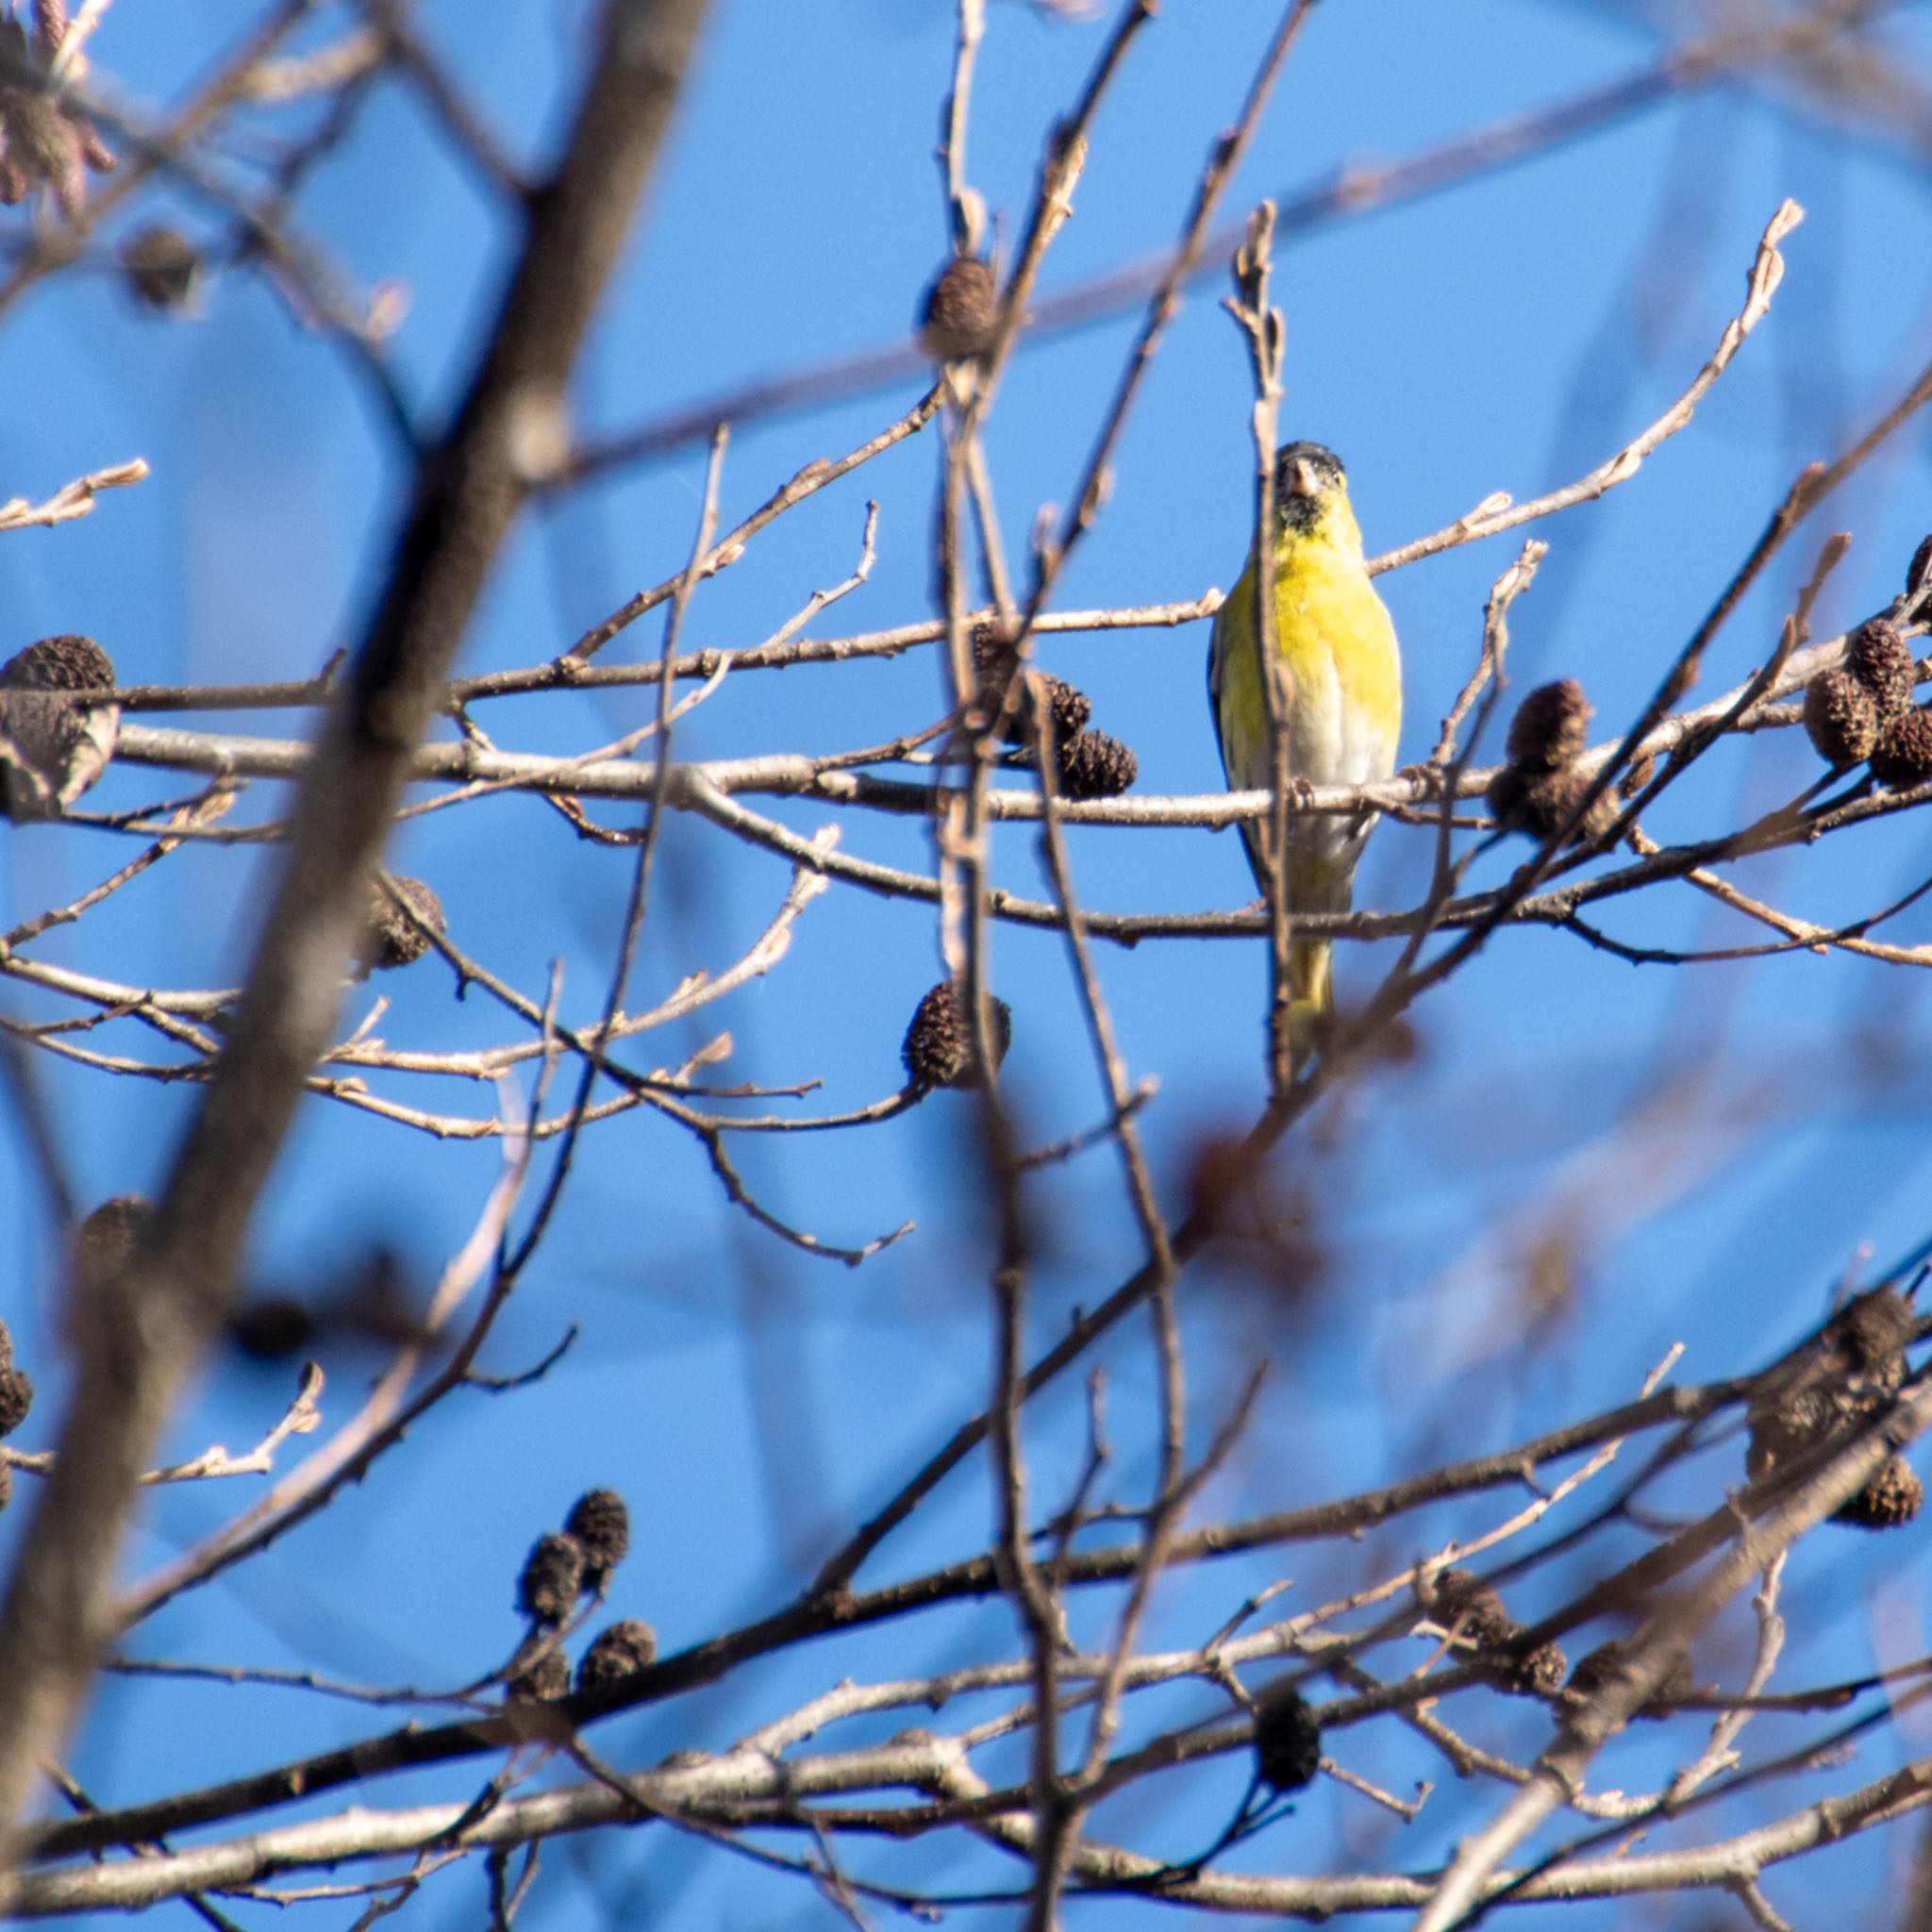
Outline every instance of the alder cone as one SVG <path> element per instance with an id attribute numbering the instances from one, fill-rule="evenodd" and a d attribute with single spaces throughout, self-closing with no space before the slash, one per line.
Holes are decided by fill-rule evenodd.
<path id="1" fill-rule="evenodd" d="M 1553 1696 L 1562 1686 L 1569 1668 L 1565 1653 L 1553 1640 L 1526 1648 L 1518 1646 L 1493 1661 L 1490 1671 L 1491 1679 L 1498 1687 L 1513 1694 Z"/>
<path id="2" fill-rule="evenodd" d="M 1932 708 L 1913 707 L 1900 717 L 1871 755 L 1871 769 L 1878 782 L 1890 790 L 1907 791 L 1932 777 Z"/>
<path id="3" fill-rule="evenodd" d="M 1857 1527 L 1878 1530 L 1903 1526 L 1916 1518 L 1924 1505 L 1924 1483 L 1902 1457 L 1892 1456 L 1872 1479 L 1835 1511 L 1831 1520 Z"/>
<path id="4" fill-rule="evenodd" d="M 1881 740 L 1910 708 L 1916 679 L 1916 659 L 1895 625 L 1883 619 L 1872 619 L 1858 628 L 1847 647 L 1846 666 L 1874 699 Z"/>
<path id="5" fill-rule="evenodd" d="M 1571 1674 L 1566 1689 L 1577 1698 L 1591 1698 L 1620 1673 L 1634 1647 L 1630 1641 L 1612 1638 L 1580 1658 Z M 1632 1714 L 1638 1718 L 1657 1722 L 1672 1714 L 1669 1707 L 1695 1690 L 1694 1672 L 1688 1652 L 1674 1647 L 1663 1675 L 1649 1699 Z"/>
<path id="6" fill-rule="evenodd" d="M 25 1371 L 10 1363 L 0 1369 L 0 1437 L 11 1434 L 25 1419 L 31 1408 L 34 1398 L 33 1383 Z"/>
<path id="7" fill-rule="evenodd" d="M 651 1626 L 638 1619 L 626 1619 L 613 1624 L 598 1634 L 579 1663 L 576 1681 L 578 1690 L 618 1681 L 647 1668 L 657 1657 L 657 1639 Z"/>
<path id="8" fill-rule="evenodd" d="M 1512 721 L 1507 742 L 1507 762 L 1525 770 L 1554 771 L 1571 762 L 1587 748 L 1588 726 L 1594 714 L 1579 680 L 1565 678 L 1536 688 L 1522 700 Z"/>
<path id="9" fill-rule="evenodd" d="M 1821 674 L 1807 687 L 1803 709 L 1803 723 L 1815 751 L 1833 767 L 1855 765 L 1870 757 L 1879 741 L 1878 706 L 1868 688 L 1848 670 L 1835 669 Z"/>
<path id="10" fill-rule="evenodd" d="M 1521 1628 L 1507 1613 L 1498 1592 L 1470 1571 L 1451 1568 L 1439 1574 L 1424 1603 L 1430 1618 L 1446 1631 L 1451 1631 L 1478 1651 L 1500 1648 L 1512 1641 Z"/>
<path id="11" fill-rule="evenodd" d="M 407 875 L 393 876 L 396 891 L 423 924 L 414 924 L 378 882 L 373 889 L 368 926 L 359 957 L 363 970 L 394 970 L 414 963 L 431 950 L 432 942 L 423 925 L 440 935 L 445 931 L 445 917 L 439 896 L 424 880 Z"/>
<path id="12" fill-rule="evenodd" d="M 524 1702 L 554 1702 L 568 1695 L 571 1688 L 570 1665 L 560 1649 L 553 1648 L 524 1672 L 510 1681 L 507 1689 L 511 1699 Z"/>
<path id="13" fill-rule="evenodd" d="M 4 772 L 6 814 L 20 822 L 57 818 L 97 781 L 112 758 L 118 736 L 120 708 L 112 703 L 82 704 L 58 693 L 114 686 L 117 680 L 111 657 L 92 639 L 76 633 L 38 640 L 0 667 L 0 772 Z"/>
<path id="14" fill-rule="evenodd" d="M 1029 686 L 1023 685 L 1009 710 L 1006 708 L 1010 687 L 1021 667 L 1017 651 L 991 623 L 975 626 L 971 641 L 981 708 L 1010 743 L 1030 743 L 1035 734 Z M 1085 726 L 1091 713 L 1091 702 L 1086 693 L 1057 675 L 1034 668 L 1045 702 L 1050 741 L 1057 744 L 1072 738 Z"/>
<path id="15" fill-rule="evenodd" d="M 921 1088 L 975 1088 L 981 1081 L 974 1047 L 974 1031 L 960 991 L 949 980 L 937 983 L 920 1001 L 902 1045 L 902 1058 L 910 1081 Z M 991 1000 L 993 1066 L 995 1071 L 1005 1058 L 1011 1038 L 1011 1012 L 1007 1004 L 996 997 Z"/>
<path id="16" fill-rule="evenodd" d="M 1595 776 L 1592 772 L 1575 763 L 1552 771 L 1529 770 L 1511 764 L 1501 767 L 1491 780 L 1485 796 L 1502 830 L 1522 831 L 1541 841 L 1554 837 L 1567 822 Z M 1615 790 L 1607 788 L 1595 797 L 1566 842 L 1574 844 L 1600 838 L 1614 824 L 1621 807 Z"/>
<path id="17" fill-rule="evenodd" d="M 1278 1792 L 1301 1790 L 1312 1781 L 1319 1768 L 1321 1750 L 1320 1726 L 1307 1704 L 1292 1685 L 1265 1691 L 1257 1702 L 1255 1719 L 1255 1743 L 1258 1774 L 1263 1782 Z"/>
<path id="18" fill-rule="evenodd" d="M 1904 1352 L 1917 1326 L 1912 1307 L 1894 1289 L 1882 1287 L 1858 1295 L 1846 1304 L 1827 1325 L 1823 1339 L 1833 1352 L 1843 1355 L 1856 1370 L 1892 1391 L 1902 1385 L 1906 1369 Z"/>
<path id="19" fill-rule="evenodd" d="M 1056 761 L 1060 793 L 1069 800 L 1082 801 L 1117 795 L 1128 790 L 1138 777 L 1138 759 L 1128 745 L 1098 730 L 1083 730 L 1060 744 Z"/>
<path id="20" fill-rule="evenodd" d="M 193 296 L 200 271 L 200 258 L 192 246 L 175 228 L 157 225 L 138 231 L 124 243 L 118 256 L 127 289 L 143 308 L 159 311 L 185 308 Z"/>
<path id="21" fill-rule="evenodd" d="M 580 1592 L 584 1575 L 584 1551 L 574 1537 L 547 1532 L 532 1546 L 520 1577 L 518 1598 L 519 1609 L 534 1622 L 554 1627 L 566 1621 Z"/>
<path id="22" fill-rule="evenodd" d="M 1906 576 L 1905 594 L 1908 597 L 1918 592 L 1932 575 L 1932 535 L 1927 535 L 1918 545 L 1909 563 Z"/>
<path id="23" fill-rule="evenodd" d="M 979 356 L 991 346 L 998 317 L 998 291 L 991 265 L 976 257 L 957 257 L 947 264 L 928 289 L 922 307 L 920 341 L 928 355 L 939 360 L 955 360 Z"/>
<path id="24" fill-rule="evenodd" d="M 586 1589 L 599 1589 L 629 1551 L 630 1528 L 628 1509 L 621 1494 L 611 1489 L 596 1489 L 580 1495 L 566 1520 L 565 1533 L 575 1540 L 583 1551 L 583 1578 Z"/>
<path id="25" fill-rule="evenodd" d="M 155 1210 L 151 1202 L 140 1194 L 125 1194 L 100 1203 L 79 1224 L 74 1236 L 73 1254 L 75 1273 L 89 1290 L 106 1282 L 125 1267 L 152 1224 Z"/>

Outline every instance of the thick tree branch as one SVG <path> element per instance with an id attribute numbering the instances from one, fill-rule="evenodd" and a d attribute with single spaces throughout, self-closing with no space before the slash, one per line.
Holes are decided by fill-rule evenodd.
<path id="1" fill-rule="evenodd" d="M 56 1464 L 0 1611 L 0 1820 L 10 1825 L 25 1804 L 42 1757 L 57 1753 L 76 1714 L 105 1638 L 108 1583 L 136 1488 L 181 1389 L 225 1314 L 243 1236 L 311 1068 L 330 1041 L 345 961 L 362 925 L 368 885 L 411 759 L 501 543 L 525 498 L 562 457 L 564 388 L 670 119 L 704 0 L 609 0 L 589 61 L 586 92 L 558 167 L 532 197 L 523 249 L 463 404 L 441 442 L 425 456 L 377 608 L 331 712 L 304 789 L 290 852 L 219 1070 L 173 1164 L 146 1248 L 97 1307 L 77 1312 L 80 1370 Z"/>

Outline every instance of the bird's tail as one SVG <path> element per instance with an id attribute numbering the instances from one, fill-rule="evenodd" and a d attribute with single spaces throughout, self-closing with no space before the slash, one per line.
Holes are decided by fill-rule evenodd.
<path id="1" fill-rule="evenodd" d="M 1298 1077 L 1324 1049 L 1334 1008 L 1332 960 L 1333 942 L 1329 938 L 1291 931 L 1288 966 L 1291 1068 Z M 1296 853 L 1290 867 L 1291 904 L 1295 914 L 1347 913 L 1353 905 L 1354 853 L 1339 854 L 1316 848 Z"/>
<path id="2" fill-rule="evenodd" d="M 1289 953 L 1289 1039 L 1291 1071 L 1298 1076 L 1319 1054 L 1334 1005 L 1332 986 L 1332 941 L 1324 937 L 1299 936 L 1291 931 Z M 1340 859 L 1311 843 L 1291 849 L 1288 885 L 1291 915 L 1350 911 L 1353 902 L 1354 852 Z M 1266 891 L 1267 870 L 1258 851 L 1259 839 L 1242 824 L 1257 879 Z"/>
<path id="3" fill-rule="evenodd" d="M 1318 1053 L 1326 1019 L 1333 1009 L 1332 973 L 1332 942 L 1324 939 L 1291 940 L 1289 974 L 1291 998 L 1289 1013 L 1291 1067 L 1293 1074 L 1299 1075 Z"/>

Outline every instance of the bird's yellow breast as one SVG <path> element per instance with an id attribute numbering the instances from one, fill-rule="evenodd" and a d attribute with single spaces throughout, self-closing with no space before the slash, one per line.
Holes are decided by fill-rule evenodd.
<path id="1" fill-rule="evenodd" d="M 1303 534 L 1283 530 L 1276 542 L 1274 603 L 1277 651 L 1292 679 L 1289 752 L 1291 773 L 1312 783 L 1361 783 L 1386 776 L 1393 770 L 1402 707 L 1400 658 L 1393 625 L 1365 570 L 1358 533 L 1344 499 L 1326 503 L 1313 527 Z M 1231 784 L 1246 789 L 1267 785 L 1267 719 L 1255 624 L 1256 561 L 1252 555 L 1215 623 L 1215 685 L 1224 753 Z"/>

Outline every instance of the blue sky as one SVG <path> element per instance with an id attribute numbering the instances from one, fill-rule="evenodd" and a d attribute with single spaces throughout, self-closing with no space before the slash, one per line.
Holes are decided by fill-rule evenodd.
<path id="1" fill-rule="evenodd" d="M 1224 1257 L 1184 1290 L 1197 1450 L 1258 1353 L 1274 1365 L 1257 1423 L 1200 1514 L 1257 1514 L 1491 1447 L 1626 1397 L 1674 1341 L 1694 1381 L 1754 1368 L 1816 1319 L 1840 1278 L 1924 1235 L 1924 1005 L 1905 970 L 1802 953 L 1734 967 L 1634 969 L 1561 934 L 1507 933 L 1414 1013 L 1420 1055 L 1347 1092 L 1282 1149 L 1274 1180 L 1329 1257 L 1311 1302 Z M 452 1402 L 325 1518 L 139 1633 L 143 1653 L 427 1684 L 468 1678 L 515 1641 L 510 1592 L 524 1548 L 593 1482 L 629 1495 L 640 1534 L 612 1602 L 677 1647 L 779 1604 L 988 1391 L 988 1228 L 971 1197 L 972 1109 L 944 1094 L 884 1126 L 733 1147 L 773 1210 L 841 1244 L 919 1224 L 857 1272 L 797 1255 L 730 1211 L 693 1141 L 639 1115 L 588 1136 L 560 1224 L 490 1348 L 492 1370 L 524 1368 L 580 1323 L 577 1348 L 537 1387 Z M 1436 528 L 1498 488 L 1524 497 L 1583 474 L 1664 409 L 1716 344 L 1764 224 L 1786 194 L 1807 206 L 1774 310 L 1687 430 L 1612 496 L 1541 525 L 1551 554 L 1512 617 L 1511 681 L 1581 676 L 1608 732 L 1634 716 L 1803 463 L 1840 449 L 1932 355 L 1924 158 L 1857 111 L 1744 84 L 1670 100 L 1574 144 L 1417 203 L 1321 226 L 1282 252 L 1289 428 L 1341 451 L 1372 551 Z M 155 475 L 75 526 L 4 539 L 6 649 L 59 629 L 98 635 L 130 682 L 306 676 L 354 633 L 395 521 L 396 456 L 329 348 L 239 276 L 217 277 L 193 323 L 136 316 L 105 274 L 48 284 L 7 314 L 0 491 L 42 496 L 78 472 L 140 453 Z M 940 0 L 718 1 L 637 238 L 589 353 L 575 408 L 587 433 L 619 430 L 735 384 L 903 337 L 945 239 L 932 145 L 952 48 Z M 1361 0 L 1319 8 L 1224 211 L 1605 85 L 1653 59 L 1660 42 L 1617 8 L 1498 0 L 1430 8 Z M 1058 608 L 1180 600 L 1234 579 L 1250 519 L 1246 360 L 1214 277 L 1193 288 L 1121 443 L 1115 495 L 1055 592 Z M 392 88 L 303 199 L 304 219 L 357 280 L 407 291 L 397 366 L 431 414 L 452 398 L 506 258 L 479 191 Z M 784 962 L 660 1049 L 665 1065 L 728 1027 L 724 1079 L 824 1082 L 801 1107 L 830 1112 L 891 1092 L 906 1018 L 941 969 L 930 912 L 836 886 L 803 915 Z M 1256 0 L 1169 1 L 1109 96 L 1041 298 L 1168 243 L 1275 15 Z M 262 1209 L 253 1265 L 261 1282 L 320 1294 L 385 1240 L 425 1285 L 475 1219 L 496 1156 L 310 1103 Z M 625 860 L 509 796 L 406 828 L 392 862 L 435 883 L 463 945 L 526 991 L 560 958 L 569 1012 L 597 1010 L 623 907 Z M 706 460 L 696 446 L 529 516 L 502 561 L 463 657 L 466 671 L 539 662 L 689 553 Z M 1171 1208 L 1203 1132 L 1246 1123 L 1261 1101 L 1262 947 L 1192 941 L 1099 955 L 1131 1072 L 1161 1080 L 1144 1132 Z M 928 432 L 787 517 L 692 603 L 691 646 L 755 642 L 853 567 L 868 498 L 881 520 L 873 578 L 810 627 L 828 636 L 926 616 L 936 439 Z M 126 1799 L 373 1731 L 367 1712 L 287 1692 L 107 1685 L 75 1763 L 103 1798 Z M 1706 696 L 1758 664 L 1828 530 L 1855 535 L 1814 625 L 1828 636 L 1890 598 L 1929 516 L 1924 432 L 1910 427 L 1802 531 L 1713 649 Z M 724 1743 L 827 1683 L 1016 1651 L 1009 1611 L 997 1604 L 790 1654 L 603 1734 L 620 1762 Z M 151 985 L 221 986 L 242 971 L 268 856 L 184 854 L 41 951 Z M 934 653 L 733 678 L 678 730 L 680 756 L 840 749 L 924 725 L 943 706 Z M 1074 489 L 1139 317 L 1131 310 L 1022 351 L 988 431 L 1008 549 Z M 1046 640 L 1041 661 L 1088 691 L 1155 794 L 1216 790 L 1199 625 Z M 969 171 L 1011 239 L 1023 221 L 1046 125 L 1073 100 L 1104 30 L 997 5 L 979 70 Z M 779 904 L 783 866 L 681 820 L 669 827 L 634 1000 L 737 958 Z M 1918 1541 L 1826 1533 L 1791 1565 L 1792 1682 L 1922 1651 L 1906 1581 Z M 587 9 L 471 2 L 429 7 L 425 29 L 515 152 L 544 154 Z M 647 1836 L 556 1852 L 536 1924 L 573 1923 L 569 1872 L 686 1924 L 806 1924 L 820 1906 L 733 1861 Z M 993 935 L 994 981 L 1016 1013 L 1007 1091 L 1030 1141 L 1088 1125 L 1103 1109 L 1060 943 L 1010 927 Z M 1246 1860 L 1428 1863 L 1495 1802 L 1366 1726 L 1331 1748 L 1391 1788 L 1447 1781 L 1407 1831 L 1329 1784 Z M 1290 1574 L 1309 1604 L 1508 1514 L 1491 1498 L 1356 1545 L 1303 1547 L 1176 1577 L 1158 1593 L 1149 1643 L 1199 1642 L 1250 1590 Z M 1476 653 L 1485 593 L 1520 541 L 1503 538 L 1384 578 L 1407 658 L 1406 759 L 1421 759 Z M 1042 1344 L 1132 1270 L 1138 1242 L 1106 1150 L 1041 1176 L 1034 1320 Z M 55 1122 L 88 1200 L 154 1184 L 193 1092 L 46 1064 Z M 1106 909 L 1236 907 L 1253 891 L 1232 836 L 1095 828 L 1072 840 L 1084 902 Z M 1909 817 L 1741 868 L 1746 889 L 1824 922 L 1895 898 L 1924 876 L 1924 836 Z M 238 5 L 119 2 L 95 43 L 96 76 L 141 101 L 170 98 L 250 16 Z M 0 1142 L 8 1319 L 45 1395 L 19 1445 L 42 1446 L 61 1387 L 47 1221 L 17 1135 Z M 810 458 L 854 447 L 919 393 L 908 384 L 737 430 L 723 475 L 727 524 Z M 1817 761 L 1790 731 L 1722 747 L 1648 825 L 1662 841 L 1726 826 L 1808 784 Z M 508 1024 L 429 963 L 348 996 L 345 1025 L 386 994 L 385 1039 L 429 1050 L 509 1039 Z M 128 856 L 108 833 L 36 828 L 0 840 L 9 920 L 69 897 Z M 651 714 L 646 691 L 534 697 L 478 711 L 502 744 L 563 752 L 606 741 Z M 170 1450 L 251 1441 L 280 1408 L 288 1375 L 227 1361 L 204 1383 Z M 882 1581 L 986 1546 L 991 1497 L 974 1462 L 875 1561 Z M 1106 1350 L 1124 1499 L 1148 1483 L 1150 1359 L 1138 1324 Z M 1620 938 L 1677 946 L 1735 943 L 1744 928 L 1678 886 L 1606 913 Z M 1240 1791 L 1232 1764 L 1198 1808 L 1158 1788 L 1101 1814 L 1096 1829 L 1173 1852 Z M 241 1507 L 247 1480 L 158 1496 L 127 1557 L 140 1574 Z M 1010 1881 L 1014 1869 L 950 1847 L 852 1847 L 854 1870 L 942 1886 Z M 1895 1836 L 1774 1877 L 1771 1895 L 1800 1922 L 1907 1848 Z M 1427 882 L 1428 835 L 1384 825 L 1361 868 L 1359 904 L 1412 904 Z M 1080 1402 L 1073 1382 L 1041 1406 L 1031 1446 L 1041 1496 L 1058 1500 L 1078 1465 Z M 1574 1247 L 1574 1299 L 1539 1327 L 1519 1312 L 1527 1255 Z M 923 867 L 920 827 L 849 813 L 844 850 Z M 1902 8 L 1874 36 L 1901 73 L 1925 71 L 1924 9 Z M 993 861 L 1002 883 L 1041 890 L 1033 836 L 1008 826 Z M 325 1357 L 338 1417 L 376 1364 L 347 1346 Z M 1740 1669 L 1742 1607 L 1699 1657 L 1711 1677 Z M 1532 1751 L 1535 1715 L 1510 1706 L 1472 1724 Z M 1524 1583 L 1524 1615 L 1591 1574 L 1571 1564 Z M 155 774 L 117 769 L 94 803 L 158 796 Z M 1660 1740 L 1622 1744 L 1612 1781 L 1655 1774 Z M 1343 1003 L 1393 955 L 1341 949 Z M 1671 1504 L 1707 1507 L 1729 1474 L 1714 1460 Z M 208 211 L 161 189 L 140 205 L 205 230 Z M 1881 1732 L 1841 1779 L 1874 1776 L 1898 1740 Z M 805 832 L 839 818 L 830 807 L 767 803 Z M 618 661 L 658 651 L 656 617 L 611 647 Z M 375 1801 L 424 1801 L 450 1785 L 399 1779 Z M 1923 908 L 1888 929 L 1901 942 L 1932 938 Z"/>

